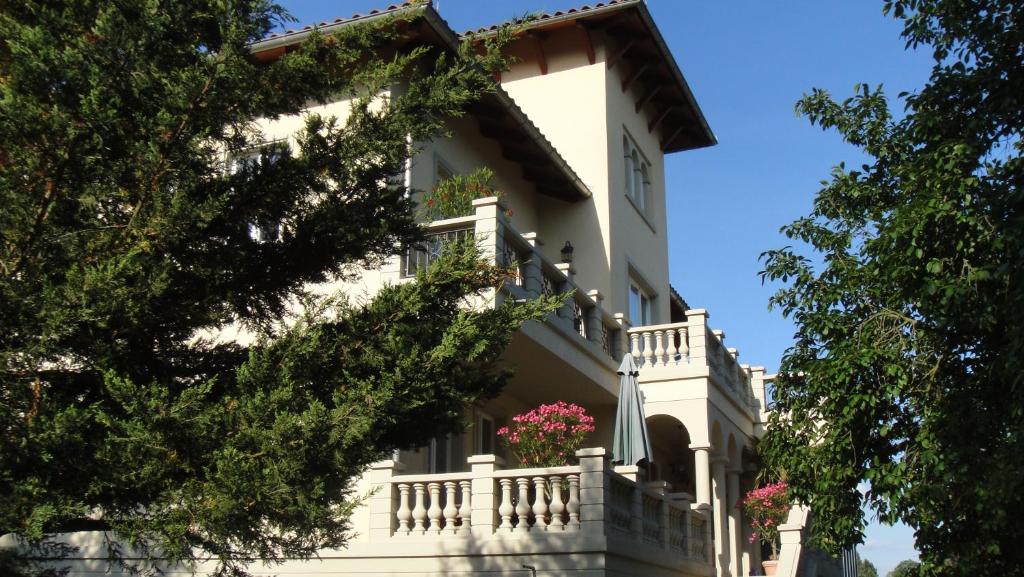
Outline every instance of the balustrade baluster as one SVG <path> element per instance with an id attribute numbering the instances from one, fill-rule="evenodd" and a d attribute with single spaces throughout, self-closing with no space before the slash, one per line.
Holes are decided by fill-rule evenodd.
<path id="1" fill-rule="evenodd" d="M 512 502 L 512 479 L 505 478 L 500 480 L 502 494 L 501 501 L 498 512 L 501 518 L 499 529 L 510 531 L 513 529 L 512 516 L 515 512 L 515 508 Z"/>
<path id="2" fill-rule="evenodd" d="M 688 339 L 688 329 L 684 327 L 679 329 L 679 351 L 681 358 L 681 362 L 689 362 L 690 349 Z"/>
<path id="3" fill-rule="evenodd" d="M 580 517 L 579 519 L 580 504 L 579 475 L 572 474 L 568 476 L 569 490 L 569 496 L 566 508 L 568 512 L 569 520 L 569 529 L 580 530 Z"/>
<path id="4" fill-rule="evenodd" d="M 677 357 L 678 351 L 676 343 L 676 339 L 677 331 L 673 327 L 665 330 L 666 346 L 666 365 L 674 365 L 679 363 Z"/>
<path id="5" fill-rule="evenodd" d="M 524 532 L 528 531 L 530 526 L 529 517 L 531 510 L 528 501 L 529 484 L 530 482 L 528 478 L 522 477 L 516 479 L 518 487 L 518 500 L 515 509 L 518 519 L 516 525 L 516 532 Z"/>
<path id="6" fill-rule="evenodd" d="M 639 342 L 639 333 L 633 333 L 629 335 L 631 346 L 630 353 L 633 357 L 639 361 L 641 353 Z"/>
<path id="7" fill-rule="evenodd" d="M 458 509 L 456 506 L 456 491 L 457 483 L 453 481 L 447 481 L 444 483 L 445 491 L 445 506 L 443 510 L 444 522 L 444 532 L 448 534 L 456 534 L 456 521 L 458 513 Z"/>
<path id="8" fill-rule="evenodd" d="M 533 521 L 532 525 L 541 528 L 546 528 L 547 523 L 546 518 L 548 511 L 548 507 L 546 493 L 546 478 L 537 476 L 533 478 L 535 494 L 532 510 L 533 516 Z"/>
<path id="9" fill-rule="evenodd" d="M 413 487 L 415 495 L 415 504 L 412 512 L 414 523 L 414 532 L 420 534 L 424 534 L 426 529 L 425 524 L 427 511 L 425 505 L 425 487 L 423 483 L 414 483 Z"/>
<path id="10" fill-rule="evenodd" d="M 563 519 L 563 515 L 565 511 L 565 505 L 562 500 L 562 477 L 556 476 L 551 477 L 551 502 L 550 506 L 551 516 L 551 521 L 548 528 L 554 527 L 558 530 L 563 530 L 565 524 Z"/>
<path id="11" fill-rule="evenodd" d="M 459 517 L 461 521 L 461 526 L 460 531 L 464 534 L 468 534 L 471 527 L 472 505 L 472 481 L 468 480 L 463 480 L 459 482 L 461 490 L 461 505 L 458 511 Z"/>
<path id="12" fill-rule="evenodd" d="M 405 483 L 398 484 L 399 496 L 399 505 L 397 511 L 397 517 L 399 524 L 399 528 L 398 532 L 406 536 L 410 531 L 410 521 L 412 517 L 412 511 L 409 506 L 408 502 L 410 490 L 410 485 Z"/>
<path id="13" fill-rule="evenodd" d="M 652 343 L 652 333 L 646 331 L 642 333 L 644 346 L 643 355 L 644 361 L 643 366 L 649 367 L 652 366 L 654 354 Z"/>
<path id="14" fill-rule="evenodd" d="M 656 330 L 654 333 L 655 344 L 654 355 L 654 366 L 663 366 L 668 364 L 665 357 L 664 334 L 664 330 Z"/>
<path id="15" fill-rule="evenodd" d="M 658 537 L 659 543 L 663 549 L 670 549 L 669 539 L 670 540 L 671 523 L 669 505 L 669 498 L 663 494 L 659 502 L 658 517 Z"/>
<path id="16" fill-rule="evenodd" d="M 429 531 L 435 534 L 440 534 L 441 528 L 442 509 L 440 505 L 440 494 L 441 484 L 437 482 L 430 482 L 428 486 L 430 497 L 430 505 L 427 514 L 430 521 Z"/>

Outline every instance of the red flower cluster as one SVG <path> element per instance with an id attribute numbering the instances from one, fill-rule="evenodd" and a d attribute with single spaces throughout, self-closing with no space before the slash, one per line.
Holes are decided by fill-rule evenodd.
<path id="1" fill-rule="evenodd" d="M 534 467 L 548 467 L 565 465 L 582 445 L 587 435 L 595 430 L 594 418 L 586 414 L 585 409 L 575 404 L 568 404 L 562 401 L 540 406 L 526 413 L 514 416 L 510 426 L 500 428 L 497 433 L 502 442 L 517 456 L 523 466 Z"/>
<path id="2" fill-rule="evenodd" d="M 783 523 L 791 507 L 788 486 L 785 482 L 778 482 L 754 489 L 748 492 L 736 506 L 743 509 L 745 515 L 750 522 L 753 532 L 750 539 L 751 544 L 758 539 L 772 546 L 772 559 L 777 558 L 778 534 L 778 526 Z"/>

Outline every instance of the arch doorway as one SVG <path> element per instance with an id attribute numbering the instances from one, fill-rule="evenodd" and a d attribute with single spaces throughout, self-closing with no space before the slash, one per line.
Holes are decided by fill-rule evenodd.
<path id="1" fill-rule="evenodd" d="M 693 495 L 695 490 L 695 466 L 694 453 L 689 447 L 691 441 L 689 432 L 679 420 L 667 415 L 655 415 L 645 419 L 654 457 L 650 467 L 650 479 L 656 481 L 666 481 L 671 485 L 670 492 L 685 492 Z"/>

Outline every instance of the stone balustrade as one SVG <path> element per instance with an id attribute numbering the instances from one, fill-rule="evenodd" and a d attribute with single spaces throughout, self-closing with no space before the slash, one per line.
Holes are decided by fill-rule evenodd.
<path id="1" fill-rule="evenodd" d="M 688 310 L 686 322 L 628 328 L 629 350 L 641 368 L 671 367 L 688 365 L 707 366 L 713 381 L 728 395 L 744 406 L 756 411 L 761 407 L 754 394 L 751 368 L 738 362 L 739 351 L 724 346 L 724 332 L 710 330 L 707 324 L 707 313 L 702 309 Z"/>
<path id="2" fill-rule="evenodd" d="M 469 458 L 470 472 L 422 475 L 396 475 L 401 466 L 391 460 L 374 466 L 375 491 L 371 505 L 373 523 L 371 538 L 377 541 L 399 540 L 410 543 L 441 540 L 544 539 L 560 538 L 565 552 L 572 552 L 574 540 L 579 540 L 581 548 L 592 547 L 593 538 L 612 539 L 629 547 L 652 548 L 694 562 L 708 564 L 709 525 L 707 511 L 667 491 L 664 483 L 646 486 L 615 472 L 604 448 L 578 450 L 579 465 L 548 468 L 501 469 L 501 459 L 492 455 L 477 455 Z"/>

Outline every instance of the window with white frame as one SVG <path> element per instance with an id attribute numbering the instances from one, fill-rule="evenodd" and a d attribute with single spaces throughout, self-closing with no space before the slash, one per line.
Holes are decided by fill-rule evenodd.
<path id="1" fill-rule="evenodd" d="M 624 170 L 623 181 L 625 195 L 629 197 L 640 212 L 646 214 L 650 203 L 651 188 L 650 171 L 650 164 L 644 155 L 629 136 L 624 133 L 623 138 L 623 148 Z"/>
<path id="2" fill-rule="evenodd" d="M 647 291 L 635 280 L 631 278 L 629 289 L 629 307 L 630 321 L 633 326 L 644 326 L 654 324 L 653 317 L 653 299 Z"/>

